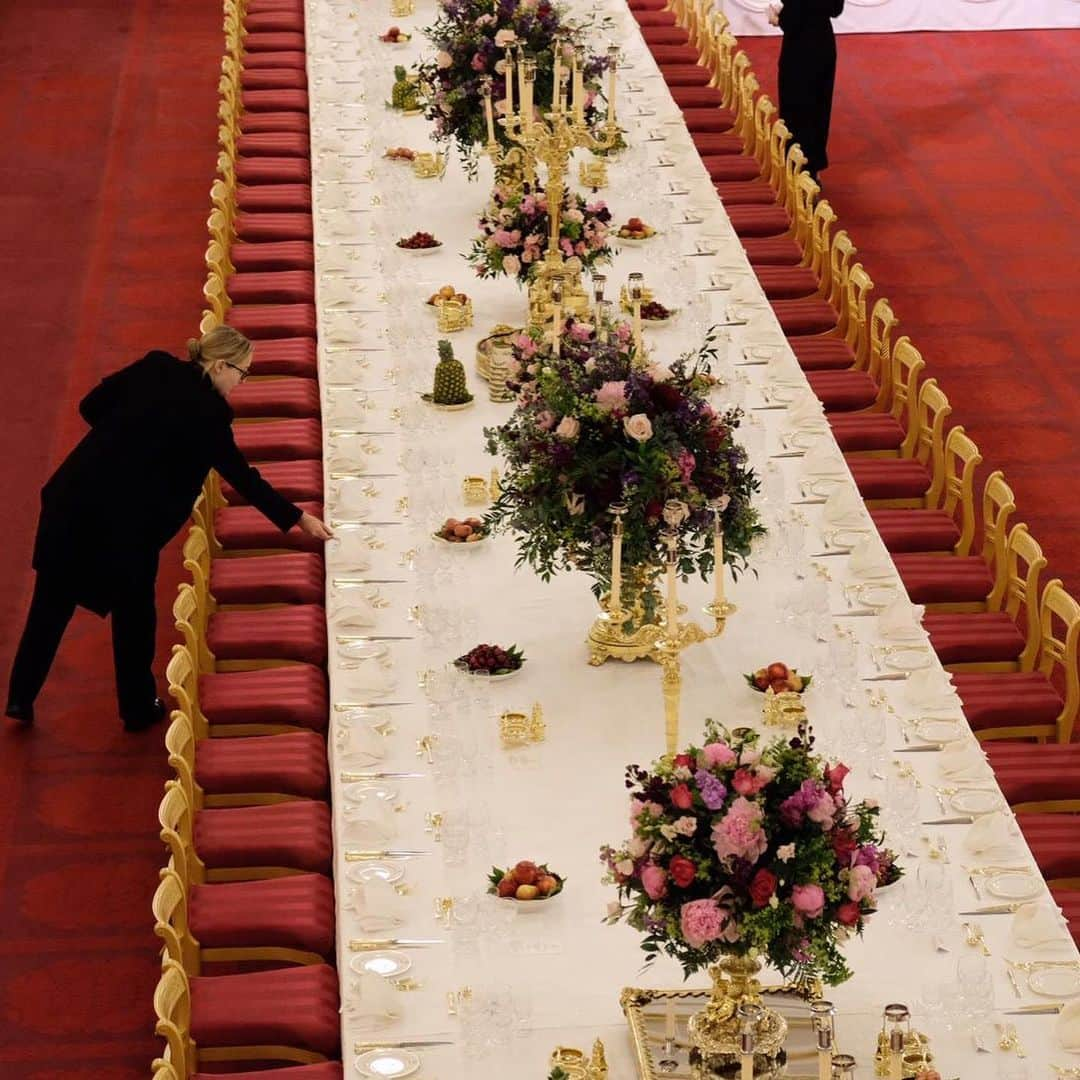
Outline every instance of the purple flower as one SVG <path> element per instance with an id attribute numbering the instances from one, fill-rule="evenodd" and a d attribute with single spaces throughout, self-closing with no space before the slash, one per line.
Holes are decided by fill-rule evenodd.
<path id="1" fill-rule="evenodd" d="M 705 770 L 698 770 L 694 777 L 706 807 L 712 810 L 717 810 L 722 807 L 727 796 L 727 790 L 725 786 L 717 777 Z"/>

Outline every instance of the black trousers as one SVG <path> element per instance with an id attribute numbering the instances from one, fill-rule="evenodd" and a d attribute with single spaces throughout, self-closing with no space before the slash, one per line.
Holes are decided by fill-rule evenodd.
<path id="1" fill-rule="evenodd" d="M 815 178 L 828 164 L 827 148 L 836 70 L 836 44 L 831 28 L 827 27 L 809 34 L 785 35 L 782 42 L 778 68 L 778 81 L 780 114 L 791 132 L 793 142 L 798 143 L 806 156 L 808 170 Z"/>
<path id="2" fill-rule="evenodd" d="M 124 719 L 140 719 L 151 709 L 156 695 L 156 684 L 152 669 L 155 652 L 156 620 L 154 584 L 144 580 L 126 585 L 114 601 L 111 614 L 113 652 L 119 713 Z M 67 586 L 46 574 L 38 573 L 24 631 L 14 660 L 9 687 L 9 700 L 22 705 L 32 705 L 45 682 L 64 633 L 78 603 Z"/>

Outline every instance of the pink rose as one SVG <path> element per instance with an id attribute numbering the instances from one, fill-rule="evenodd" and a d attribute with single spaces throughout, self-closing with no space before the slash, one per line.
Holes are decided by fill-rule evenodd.
<path id="1" fill-rule="evenodd" d="M 521 262 L 517 256 L 511 254 L 503 257 L 502 262 L 502 267 L 505 273 L 512 277 L 517 276 L 521 268 Z"/>
<path id="2" fill-rule="evenodd" d="M 839 905 L 836 912 L 837 919 L 843 926 L 854 926 L 859 922 L 862 913 L 858 903 L 849 901 Z"/>
<path id="3" fill-rule="evenodd" d="M 592 337 L 593 333 L 593 329 L 588 323 L 579 323 L 575 322 L 570 326 L 569 331 L 570 337 L 577 342 L 588 342 Z"/>
<path id="4" fill-rule="evenodd" d="M 544 410 L 536 415 L 536 423 L 539 428 L 544 431 L 550 431 L 555 425 L 555 416 L 550 410 Z"/>
<path id="5" fill-rule="evenodd" d="M 687 810 L 692 807 L 693 799 L 692 794 L 689 788 L 686 784 L 678 784 L 670 791 L 670 798 L 673 805 L 680 809 Z"/>
<path id="6" fill-rule="evenodd" d="M 640 413 L 624 418 L 623 425 L 626 435 L 639 443 L 643 443 L 652 437 L 653 431 L 649 418 L 644 413 Z"/>
<path id="7" fill-rule="evenodd" d="M 481 72 L 486 69 L 486 61 L 482 54 L 481 55 L 479 52 L 475 53 L 471 60 L 470 66 L 474 71 Z"/>
<path id="8" fill-rule="evenodd" d="M 497 48 L 504 48 L 517 40 L 515 31 L 511 29 L 500 29 L 495 35 L 494 43 Z"/>
<path id="9" fill-rule="evenodd" d="M 699 949 L 706 944 L 719 938 L 727 918 L 726 912 L 713 899 L 703 899 L 686 903 L 682 906 L 680 914 L 680 925 L 683 938 L 691 948 Z"/>
<path id="10" fill-rule="evenodd" d="M 729 765 L 735 761 L 737 755 L 730 747 L 723 743 L 718 742 L 707 744 L 703 747 L 702 754 L 706 765 L 712 767 Z"/>
<path id="11" fill-rule="evenodd" d="M 453 59 L 450 53 L 444 50 L 440 50 L 436 55 L 436 64 L 439 69 L 449 69 L 453 64 Z"/>
<path id="12" fill-rule="evenodd" d="M 771 778 L 762 777 L 757 771 L 746 768 L 740 768 L 735 772 L 732 782 L 732 786 L 740 795 L 751 796 L 759 792 Z"/>
<path id="13" fill-rule="evenodd" d="M 667 872 L 653 863 L 649 863 L 642 869 L 641 876 L 643 888 L 650 899 L 655 901 L 664 897 L 667 892 Z"/>
<path id="14" fill-rule="evenodd" d="M 876 886 L 876 875 L 871 867 L 864 865 L 856 865 L 849 871 L 848 896 L 851 901 L 858 902 L 872 897 Z"/>
<path id="15" fill-rule="evenodd" d="M 824 773 L 826 782 L 831 792 L 836 793 L 841 791 L 846 777 L 851 770 L 840 762 L 835 765 L 826 767 Z"/>
<path id="16" fill-rule="evenodd" d="M 825 900 L 825 895 L 821 887 L 815 884 L 807 884 L 805 885 L 795 885 L 792 890 L 792 902 L 797 912 L 807 919 L 813 919 L 819 917 L 823 912 Z"/>
<path id="17" fill-rule="evenodd" d="M 575 417 L 565 416 L 560 421 L 555 430 L 556 436 L 566 440 L 573 440 L 577 438 L 580 432 L 580 423 Z"/>
<path id="18" fill-rule="evenodd" d="M 625 404 L 625 381 L 607 381 L 593 393 L 597 405 L 610 410 Z"/>

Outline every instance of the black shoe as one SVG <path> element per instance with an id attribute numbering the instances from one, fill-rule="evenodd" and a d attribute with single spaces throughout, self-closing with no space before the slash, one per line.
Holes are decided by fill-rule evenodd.
<path id="1" fill-rule="evenodd" d="M 162 720 L 166 716 L 167 708 L 165 702 L 159 698 L 155 698 L 152 706 L 147 712 L 133 717 L 126 716 L 122 717 L 124 729 L 131 732 L 138 732 L 146 730 Z"/>
<path id="2" fill-rule="evenodd" d="M 5 715 L 23 726 L 28 727 L 32 725 L 34 721 L 34 711 L 32 705 L 24 705 L 13 700 L 9 700 L 5 710 Z"/>

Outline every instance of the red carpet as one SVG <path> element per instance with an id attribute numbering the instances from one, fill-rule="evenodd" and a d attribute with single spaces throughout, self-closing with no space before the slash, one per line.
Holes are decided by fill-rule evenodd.
<path id="1" fill-rule="evenodd" d="M 216 155 L 216 86 L 222 48 L 220 0 L 38 0 L 0 5 L 0 131 L 7 151 L 0 166 L 0 227 L 5 238 L 0 312 L 5 335 L 0 484 L 6 531 L 0 574 L 1 677 L 5 680 L 31 586 L 29 560 L 40 487 L 53 466 L 83 433 L 75 404 L 98 378 L 156 346 L 177 350 L 198 328 L 210 184 Z M 153 1037 L 151 997 L 159 968 L 149 904 L 163 856 L 153 823 L 166 768 L 161 729 L 140 737 L 123 734 L 115 710 L 107 623 L 81 612 L 72 626 L 38 709 L 38 729 L 20 733 L 4 720 L 0 738 L 0 1071 L 5 1080 L 126 1080 L 146 1076 L 161 1043 Z M 160 608 L 166 615 L 179 573 L 175 553 L 164 556 Z M 138 493 L 119 491 L 107 513 L 138 514 Z M 161 654 L 172 641 L 171 621 L 161 618 Z"/>
<path id="2" fill-rule="evenodd" d="M 1049 572 L 1080 597 L 1080 555 L 1074 539 L 1080 532 L 1080 463 L 1076 432 L 1080 409 L 1080 348 L 1075 315 L 1080 286 L 1080 147 L 1065 117 L 1076 115 L 1080 102 L 1075 66 L 1080 31 L 840 36 L 837 87 L 829 152 L 832 165 L 823 175 L 824 189 L 882 295 L 893 301 L 902 332 L 910 335 L 955 406 L 952 419 L 976 438 L 989 468 L 1002 468 L 1017 494 L 1018 520 L 1027 520 L 1050 560 Z M 779 38 L 740 38 L 767 93 L 776 101 L 775 74 Z"/>

